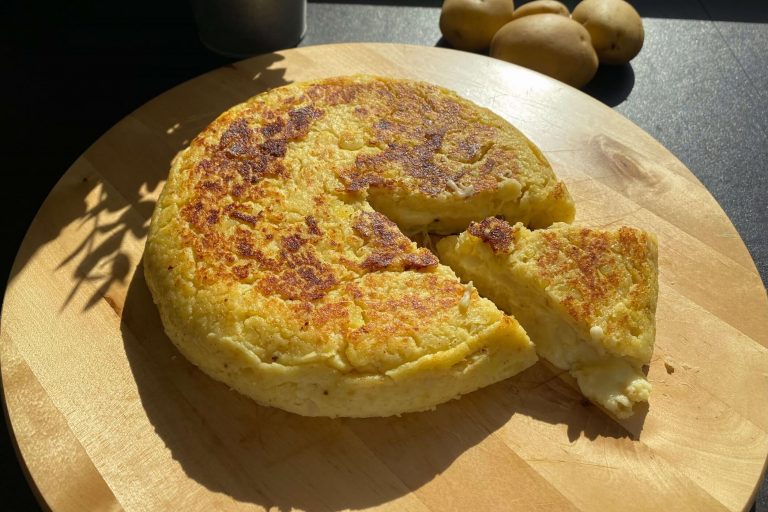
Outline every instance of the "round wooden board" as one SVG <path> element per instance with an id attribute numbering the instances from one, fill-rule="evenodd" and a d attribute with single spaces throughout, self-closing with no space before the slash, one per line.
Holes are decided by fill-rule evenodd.
<path id="1" fill-rule="evenodd" d="M 7 409 L 18 446 L 38 493 L 53 510 L 119 509 L 136 510 L 333 510 L 377 508 L 389 510 L 698 510 L 745 509 L 752 499 L 768 454 L 768 308 L 765 289 L 742 242 L 722 210 L 689 170 L 650 136 L 612 110 L 576 90 L 525 69 L 477 55 L 436 48 L 375 44 L 351 44 L 301 48 L 253 58 L 199 77 L 160 96 L 118 123 L 73 164 L 46 200 L 21 247 L 5 297 L 1 337 L 2 376 Z M 452 89 L 506 117 L 541 147 L 576 199 L 578 222 L 595 226 L 626 224 L 656 232 L 659 240 L 660 286 L 656 348 L 648 377 L 654 387 L 649 409 L 620 424 L 583 400 L 567 377 L 540 363 L 516 377 L 438 407 L 434 412 L 365 420 L 306 418 L 258 406 L 208 378 L 181 357 L 165 336 L 139 267 L 149 218 L 174 154 L 220 112 L 266 89 L 294 81 L 361 72 L 426 80 Z"/>

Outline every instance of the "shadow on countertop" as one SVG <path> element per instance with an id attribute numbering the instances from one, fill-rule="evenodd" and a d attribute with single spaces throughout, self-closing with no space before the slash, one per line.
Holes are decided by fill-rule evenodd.
<path id="1" fill-rule="evenodd" d="M 630 63 L 623 65 L 600 65 L 595 76 L 582 90 L 587 94 L 609 106 L 614 107 L 622 103 L 630 94 L 635 84 L 635 73 Z"/>

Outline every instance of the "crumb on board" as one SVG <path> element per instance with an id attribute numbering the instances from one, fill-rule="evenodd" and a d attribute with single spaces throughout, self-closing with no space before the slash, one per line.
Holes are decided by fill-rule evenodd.
<path id="1" fill-rule="evenodd" d="M 685 370 L 690 370 L 699 371 L 699 367 L 693 366 L 687 363 L 683 363 L 682 366 Z"/>
<path id="2" fill-rule="evenodd" d="M 680 363 L 668 356 L 664 358 L 664 366 L 666 370 L 667 374 L 673 374 L 677 369 L 682 368 L 683 370 L 690 371 L 699 372 L 700 368 L 698 366 L 694 366 L 686 362 Z"/>

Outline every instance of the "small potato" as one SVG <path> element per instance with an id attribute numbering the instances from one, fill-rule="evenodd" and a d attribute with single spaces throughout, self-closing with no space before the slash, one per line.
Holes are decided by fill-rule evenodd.
<path id="1" fill-rule="evenodd" d="M 475 51 L 487 49 L 494 35 L 502 26 L 511 20 L 514 10 L 514 0 L 445 0 L 442 7 L 439 24 L 442 35 L 453 48 L 470 51 Z"/>
<path id="2" fill-rule="evenodd" d="M 491 42 L 490 56 L 535 70 L 578 88 L 582 87 L 592 79 L 598 67 L 598 59 L 591 43 L 589 34 L 582 25 L 566 17 L 556 14 L 546 13 L 521 17 L 508 23 L 498 31 Z"/>
<path id="3" fill-rule="evenodd" d="M 573 12 L 572 19 L 584 25 L 590 34 L 592 42 L 601 63 L 608 64 L 624 64 L 628 62 L 638 54 L 642 47 L 644 39 L 644 31 L 641 18 L 635 9 L 628 3 L 622 0 L 584 0 L 577 5 Z"/>
<path id="4" fill-rule="evenodd" d="M 513 19 L 517 19 L 524 16 L 535 14 L 549 13 L 562 15 L 568 17 L 570 14 L 567 6 L 556 0 L 534 0 L 516 8 L 513 14 Z"/>

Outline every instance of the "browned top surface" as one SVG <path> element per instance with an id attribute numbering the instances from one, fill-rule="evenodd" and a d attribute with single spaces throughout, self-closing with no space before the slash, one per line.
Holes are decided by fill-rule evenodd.
<path id="1" fill-rule="evenodd" d="M 436 196 L 454 194 L 457 186 L 478 192 L 495 188 L 500 180 L 518 177 L 521 167 L 519 149 L 504 144 L 518 133 L 505 121 L 441 88 L 418 82 L 358 77 L 333 79 L 280 88 L 261 95 L 226 112 L 194 139 L 189 149 L 178 157 L 160 207 L 175 203 L 183 220 L 175 229 L 182 246 L 191 248 L 198 263 L 194 275 L 199 284 L 230 282 L 254 283 L 261 293 L 291 300 L 317 300 L 347 278 L 373 271 L 433 269 L 438 261 L 426 250 L 416 248 L 391 221 L 362 207 L 368 188 L 388 189 L 394 194 Z"/>
<path id="2" fill-rule="evenodd" d="M 500 219 L 494 217 L 490 217 L 480 222 L 474 222 L 469 225 L 468 232 L 477 237 L 490 246 L 494 253 L 508 253 L 512 250 L 516 235 L 519 229 Z"/>
<path id="3" fill-rule="evenodd" d="M 650 358 L 655 332 L 655 314 L 658 294 L 657 249 L 656 238 L 643 230 L 624 226 L 614 229 L 597 229 L 557 224 L 549 229 L 530 231 L 520 224 L 511 225 L 505 221 L 495 218 L 488 218 L 481 222 L 471 224 L 467 230 L 498 255 L 509 256 L 509 271 L 530 281 L 547 294 L 553 307 L 563 310 L 581 330 L 588 332 L 592 326 L 600 326 L 606 336 L 607 349 L 618 354 L 636 356 L 646 361 Z"/>
<path id="4" fill-rule="evenodd" d="M 156 300 L 171 322 L 190 309 L 203 333 L 220 332 L 252 344 L 262 359 L 290 364 L 291 358 L 317 352 L 334 355 L 333 365 L 361 372 L 378 372 L 451 347 L 496 324 L 504 314 L 474 295 L 472 315 L 459 312 L 458 303 L 466 291 L 451 272 L 439 267 L 437 258 L 427 249 L 417 247 L 393 222 L 367 204 L 368 190 L 375 188 L 396 196 L 456 199 L 457 185 L 480 193 L 525 170 L 520 158 L 540 161 L 525 138 L 501 118 L 438 87 L 418 82 L 359 76 L 292 85 L 269 91 L 227 111 L 200 133 L 176 159 L 155 212 L 145 254 L 147 273 Z M 371 285 L 384 291 L 381 299 L 366 301 Z M 185 319 L 180 330 L 194 329 Z"/>
<path id="5" fill-rule="evenodd" d="M 650 295 L 655 310 L 657 279 L 657 252 L 655 239 L 642 230 L 624 226 L 615 231 L 584 228 L 566 228 L 561 230 L 541 231 L 537 245 L 536 268 L 541 279 L 549 286 L 557 285 L 569 290 L 562 303 L 574 319 L 593 319 L 599 311 L 612 303 L 621 302 L 634 311 L 647 307 Z"/>

